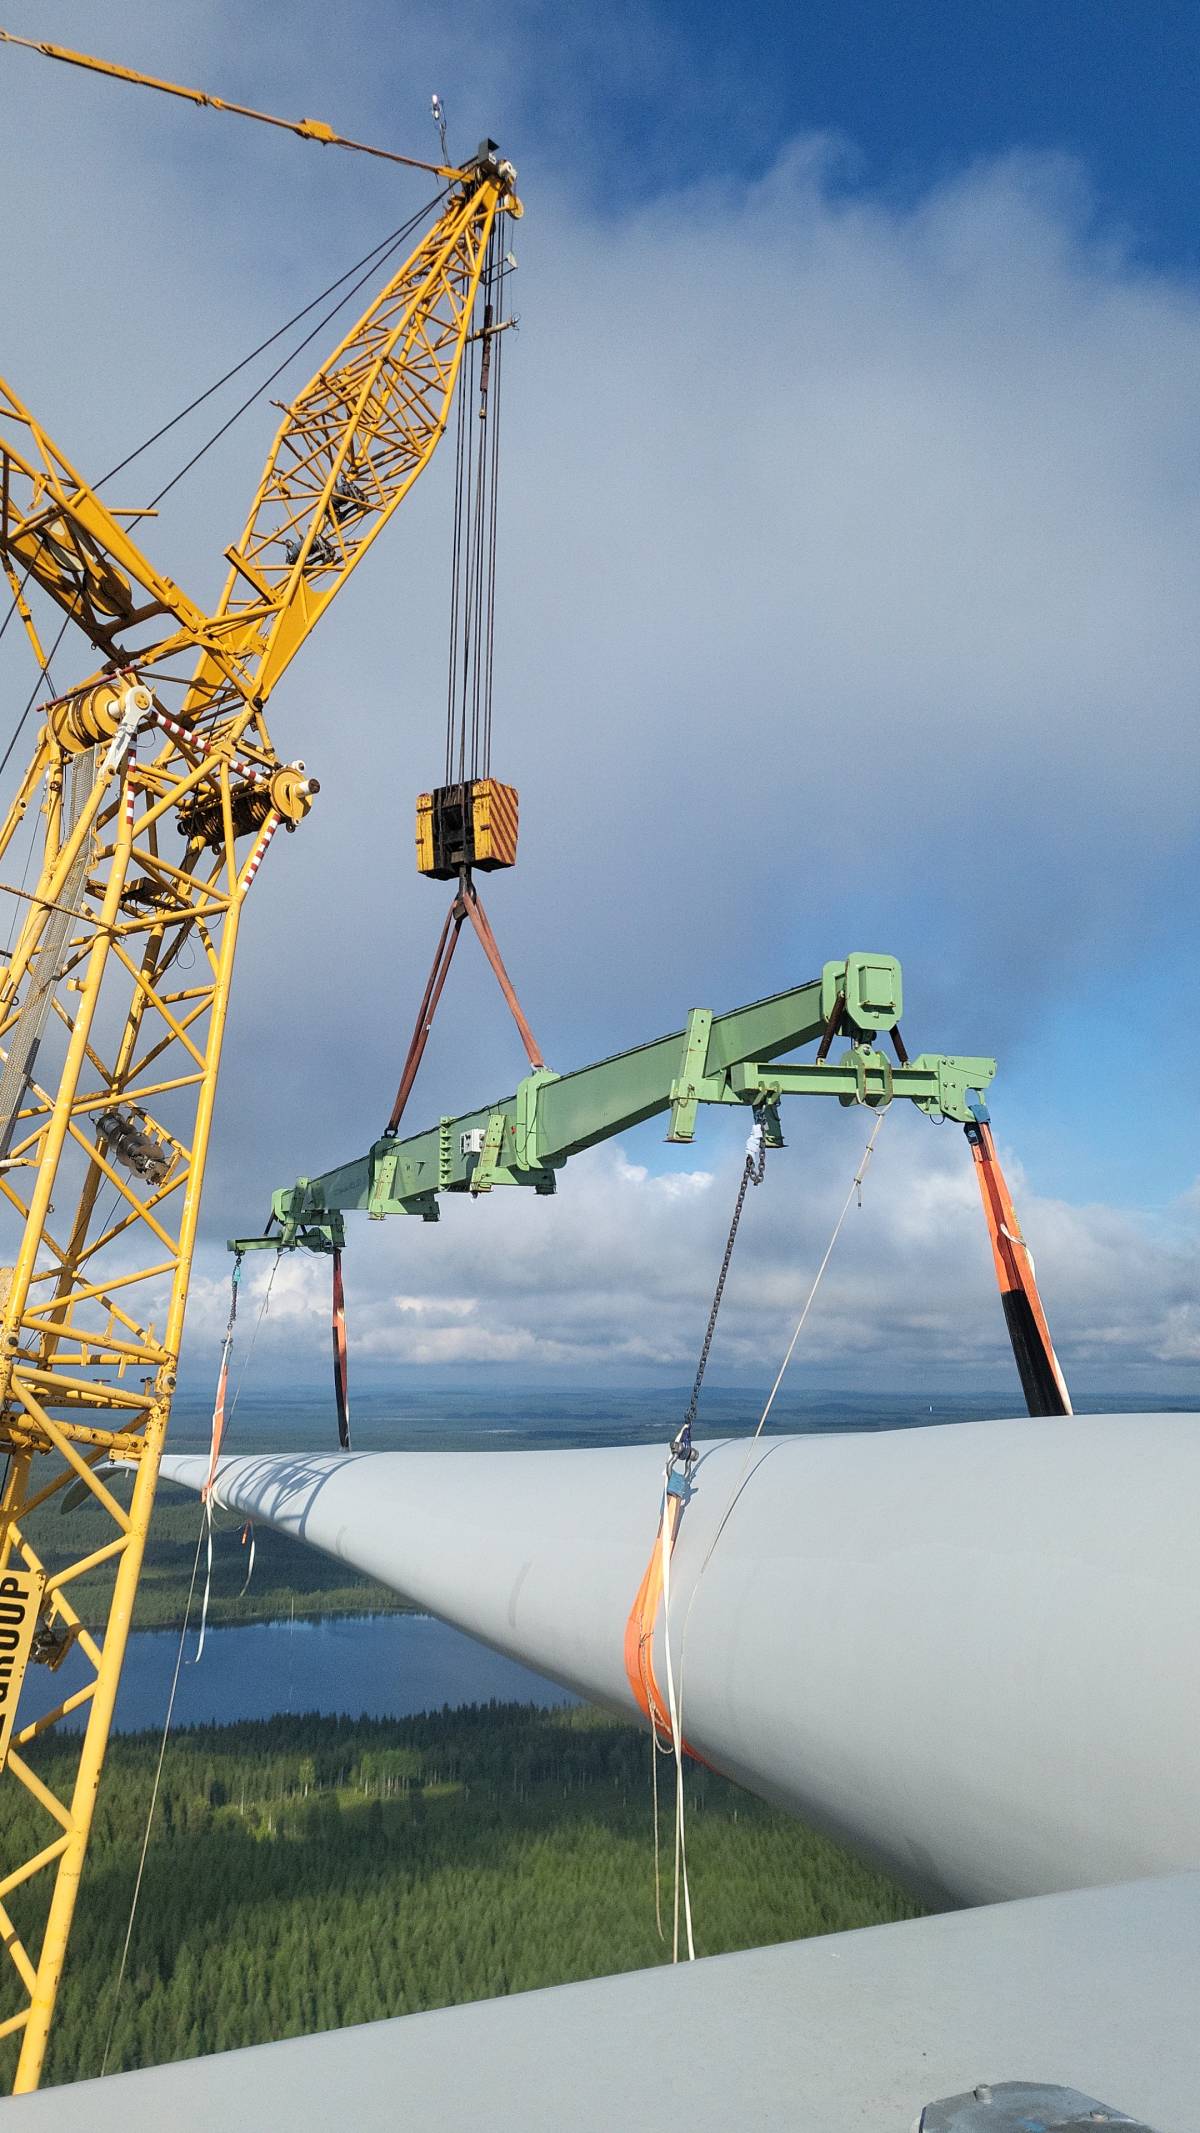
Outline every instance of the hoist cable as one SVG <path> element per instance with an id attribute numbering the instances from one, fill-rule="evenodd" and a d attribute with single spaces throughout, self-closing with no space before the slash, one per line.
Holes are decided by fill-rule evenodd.
<path id="1" fill-rule="evenodd" d="M 449 786 L 454 776 L 455 717 L 460 603 L 460 575 L 462 534 L 463 464 L 466 445 L 466 428 L 468 393 L 460 379 L 456 413 L 454 492 L 454 511 L 452 537 L 451 598 L 447 684 L 446 753 L 444 783 Z"/>
<path id="2" fill-rule="evenodd" d="M 456 432 L 446 735 L 446 783 L 465 783 L 490 774 L 493 691 L 500 437 L 500 391 L 505 277 L 497 229 L 492 228 L 477 297 L 479 326 L 470 336 L 460 384 Z"/>
<path id="3" fill-rule="evenodd" d="M 453 574 L 459 586 L 460 614 L 458 629 L 458 671 L 455 676 L 458 769 L 457 774 L 460 784 L 467 778 L 467 708 L 471 659 L 473 569 L 472 564 L 471 507 L 474 485 L 476 424 L 467 410 L 465 425 L 465 451 L 461 470 L 462 496 L 460 523 L 460 555 L 456 556 Z M 476 349 L 472 341 L 469 354 L 466 400 L 473 411 L 476 395 Z"/>
<path id="4" fill-rule="evenodd" d="M 489 520 L 487 651 L 484 716 L 483 757 L 483 773 L 486 778 L 491 772 L 491 739 L 492 729 L 498 528 L 499 472 L 502 403 L 501 380 L 505 334 L 498 328 L 493 346 L 494 398 L 491 420 L 492 461 L 490 483 Z"/>

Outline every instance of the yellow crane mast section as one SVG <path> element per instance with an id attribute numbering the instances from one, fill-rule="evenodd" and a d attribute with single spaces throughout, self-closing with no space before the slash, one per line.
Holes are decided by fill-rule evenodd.
<path id="1" fill-rule="evenodd" d="M 56 1665 L 72 1646 L 86 1661 L 86 1680 L 43 1719 L 12 1718 L 20 1678 L 0 1683 L 0 1832 L 18 1825 L 3 1799 L 22 1787 L 45 1826 L 28 1856 L 0 1858 L 0 2038 L 19 2040 L 16 2092 L 39 2082 L 100 1778 L 175 1383 L 237 938 L 246 894 L 275 828 L 302 820 L 316 786 L 274 751 L 263 710 L 275 683 L 431 457 L 448 419 L 496 216 L 519 213 L 512 169 L 488 148 L 453 181 L 439 219 L 284 415 L 215 612 L 208 615 L 145 557 L 128 523 L 145 514 L 105 506 L 9 388 L 0 385 L 0 559 L 41 666 L 46 660 L 27 595 L 37 585 L 89 639 L 102 664 L 74 688 L 45 706 L 33 756 L 0 832 L 0 867 L 31 807 L 45 818 L 40 871 L 0 978 L 0 1208 L 16 1238 L 11 1265 L 0 1271 L 0 1461 L 0 1593 L 8 1577 L 24 1643 L 33 1611 L 32 1660 Z M 105 1515 L 106 1539 L 47 1576 L 32 1515 L 73 1484 Z M 86 1716 L 70 1783 L 51 1785 L 38 1770 L 37 1742 L 74 1711 Z M 113 1454 L 137 1463 L 128 1511 L 97 1469 Z M 90 1574 L 107 1564 L 112 1587 L 97 1600 Z"/>

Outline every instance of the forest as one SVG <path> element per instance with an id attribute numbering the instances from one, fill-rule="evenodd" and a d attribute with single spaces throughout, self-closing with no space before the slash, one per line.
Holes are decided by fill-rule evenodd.
<path id="1" fill-rule="evenodd" d="M 374 1583 L 347 1566 L 259 1522 L 254 1528 L 255 1554 L 253 1573 L 247 1586 L 249 1543 L 242 1543 L 243 1523 L 229 1512 L 217 1510 L 209 1618 L 214 1627 L 284 1619 L 289 1612 L 306 1619 L 408 1610 L 407 1603 L 389 1588 Z M 154 1507 L 133 1617 L 134 1629 L 177 1629 L 184 1612 L 202 1515 L 196 1496 L 163 1486 Z M 53 1501 L 28 1522 L 31 1540 L 51 1573 L 107 1540 L 113 1530 L 102 1510 L 81 1502 L 63 1518 Z M 88 1622 L 103 1623 L 114 1572 L 104 1567 L 77 1581 L 73 1601 Z"/>
<path id="2" fill-rule="evenodd" d="M 646 1734 L 581 1705 L 557 1710 L 493 1703 L 392 1720 L 290 1717 L 179 1731 L 169 1745 L 124 1983 L 114 1994 L 159 1742 L 149 1734 L 112 1739 L 47 2068 L 48 2083 L 98 2074 L 110 2028 L 109 2071 L 669 1961 L 656 1927 L 650 1743 Z M 704 1954 L 917 1915 L 921 1906 L 854 1856 L 701 1767 L 687 1767 L 688 1844 L 698 1953 Z M 14 1853 L 36 1850 L 45 1819 L 27 1799 Z M 10 1897 L 18 1931 L 33 1927 L 34 1889 Z M 49 1777 L 69 1746 L 46 1736 L 37 1765 Z M 663 1920 L 670 1934 L 670 1844 L 663 1835 Z M 12 2044 L 0 2044 L 0 2084 L 12 2082 Z M 672 1813 L 671 1768 L 659 1766 L 667 1821 Z"/>

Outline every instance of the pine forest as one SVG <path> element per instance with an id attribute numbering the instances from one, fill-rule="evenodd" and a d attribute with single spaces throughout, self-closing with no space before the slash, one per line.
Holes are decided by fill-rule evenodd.
<path id="1" fill-rule="evenodd" d="M 113 1738 L 47 2068 L 51 2083 L 87 2077 L 118 2070 L 670 1960 L 672 1766 L 661 1763 L 663 1941 L 656 1925 L 650 1738 L 593 1710 L 491 1704 L 393 1720 L 287 1717 L 179 1731 L 170 1740 L 123 1985 L 113 1997 L 159 1745 L 149 1734 Z M 688 1846 L 698 1954 L 711 1953 L 916 1915 L 919 1906 L 879 1872 L 703 1768 L 687 1766 Z M 64 1744 L 45 1738 L 38 1764 L 49 1773 Z M 35 1849 L 33 1802 L 17 1850 Z M 32 1922 L 17 1902 L 11 1898 L 18 1931 Z"/>

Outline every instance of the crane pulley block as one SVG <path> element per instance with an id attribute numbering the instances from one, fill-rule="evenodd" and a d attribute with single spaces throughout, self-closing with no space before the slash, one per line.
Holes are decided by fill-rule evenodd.
<path id="1" fill-rule="evenodd" d="M 115 738 L 124 718 L 147 718 L 153 713 L 154 701 L 151 689 L 120 676 L 105 676 L 100 681 L 55 700 L 46 707 L 46 721 L 66 754 L 80 753 Z"/>
<path id="2" fill-rule="evenodd" d="M 233 828 L 238 837 L 259 831 L 273 810 L 290 829 L 303 820 L 320 788 L 318 779 L 305 777 L 303 764 L 277 765 L 271 772 L 257 772 L 230 785 L 230 806 Z M 176 808 L 179 834 L 193 843 L 219 850 L 224 834 L 224 817 L 220 790 L 206 786 L 193 794 Z"/>
<path id="3" fill-rule="evenodd" d="M 822 974 L 822 1009 L 828 1027 L 887 1033 L 896 1028 L 902 1009 L 902 978 L 899 962 L 893 957 L 859 952 L 842 961 L 825 963 Z"/>
<path id="4" fill-rule="evenodd" d="M 489 777 L 460 782 L 418 795 L 416 825 L 417 866 L 419 873 L 438 880 L 456 880 L 465 867 L 489 871 L 513 866 L 516 861 L 518 830 L 518 790 Z"/>

